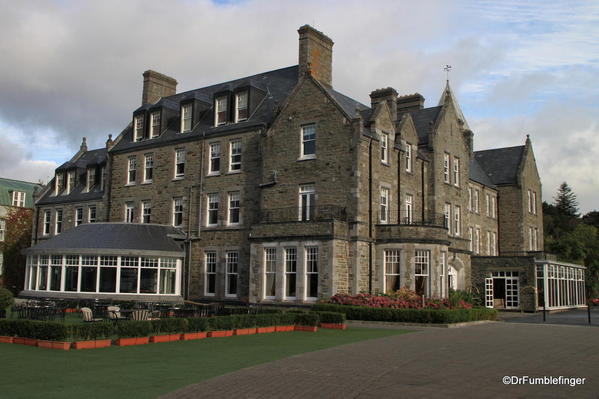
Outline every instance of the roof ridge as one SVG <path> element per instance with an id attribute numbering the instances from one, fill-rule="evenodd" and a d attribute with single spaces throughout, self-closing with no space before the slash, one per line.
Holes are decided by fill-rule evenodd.
<path id="1" fill-rule="evenodd" d="M 516 145 L 518 146 L 501 147 L 489 149 L 484 150 L 480 150 L 474 151 L 474 153 L 478 153 L 491 151 L 504 150 L 509 149 L 522 148 L 526 146 L 524 145 Z"/>
<path id="2" fill-rule="evenodd" d="M 1 180 L 5 180 L 15 182 L 28 184 L 37 185 L 41 185 L 38 183 L 36 183 L 28 181 L 13 179 L 4 177 L 0 177 Z"/>

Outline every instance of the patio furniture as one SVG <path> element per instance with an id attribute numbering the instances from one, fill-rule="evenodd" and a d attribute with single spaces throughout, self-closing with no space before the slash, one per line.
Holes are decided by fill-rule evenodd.
<path id="1" fill-rule="evenodd" d="M 108 306 L 106 310 L 107 310 L 108 318 L 113 321 L 123 320 L 127 319 L 126 317 L 121 314 L 120 307 L 116 306 Z"/>
<path id="2" fill-rule="evenodd" d="M 150 314 L 148 310 L 144 309 L 136 309 L 132 311 L 131 316 L 132 320 L 142 321 L 146 321 L 150 319 L 149 318 Z"/>
<path id="3" fill-rule="evenodd" d="M 94 319 L 93 314 L 91 309 L 86 307 L 82 307 L 81 310 L 83 316 L 83 320 L 86 322 L 96 322 L 104 320 L 100 318 L 95 318 Z"/>

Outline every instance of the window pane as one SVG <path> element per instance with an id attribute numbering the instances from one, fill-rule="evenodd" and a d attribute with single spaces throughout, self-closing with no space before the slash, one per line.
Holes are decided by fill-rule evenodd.
<path id="1" fill-rule="evenodd" d="M 157 293 L 158 273 L 158 269 L 152 269 L 142 268 L 141 270 L 140 293 Z"/>
<path id="2" fill-rule="evenodd" d="M 137 287 L 138 269 L 134 268 L 121 268 L 120 283 L 120 293 L 137 293 Z"/>
<path id="3" fill-rule="evenodd" d="M 96 285 L 97 267 L 82 267 L 81 278 L 81 292 L 96 292 Z"/>
<path id="4" fill-rule="evenodd" d="M 160 276 L 160 294 L 175 294 L 176 270 L 174 269 L 162 269 Z"/>
<path id="5" fill-rule="evenodd" d="M 116 277 L 117 269 L 114 267 L 100 267 L 100 292 L 116 292 Z"/>

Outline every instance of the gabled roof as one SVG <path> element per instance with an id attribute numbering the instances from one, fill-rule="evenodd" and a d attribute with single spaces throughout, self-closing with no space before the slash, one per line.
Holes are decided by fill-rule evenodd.
<path id="1" fill-rule="evenodd" d="M 486 150 L 474 152 L 474 157 L 491 180 L 495 185 L 518 184 L 517 176 L 524 152 L 525 146 L 510 147 Z"/>
<path id="2" fill-rule="evenodd" d="M 89 253 L 105 254 L 118 252 L 122 253 L 135 251 L 166 252 L 183 255 L 183 248 L 175 238 L 184 238 L 182 232 L 174 227 L 154 224 L 102 223 L 90 223 L 80 225 L 39 243 L 26 250 L 27 253 Z"/>
<path id="3" fill-rule="evenodd" d="M 168 103 L 168 108 L 178 110 L 181 102 L 191 99 L 197 99 L 211 106 L 200 117 L 199 122 L 193 127 L 192 132 L 180 133 L 179 117 L 168 118 L 166 130 L 159 137 L 136 142 L 132 142 L 133 126 L 128 126 L 124 131 L 122 138 L 110 151 L 124 151 L 154 145 L 162 145 L 168 143 L 188 140 L 200 137 L 204 134 L 209 135 L 242 129 L 266 126 L 272 122 L 277 111 L 277 107 L 282 104 L 295 86 L 298 80 L 298 65 L 241 78 L 177 94 L 163 98 L 154 104 L 147 107 L 150 108 L 163 103 Z M 251 112 L 250 117 L 245 121 L 237 123 L 231 123 L 217 127 L 213 126 L 211 111 L 214 94 L 225 91 L 232 91 L 245 87 L 250 87 L 264 93 L 264 98 Z"/>
<path id="4" fill-rule="evenodd" d="M 429 135 L 438 118 L 442 110 L 442 106 L 437 106 L 411 111 L 409 111 L 410 116 L 412 117 L 419 141 L 419 144 L 428 144 Z"/>
<path id="5" fill-rule="evenodd" d="M 33 208 L 33 194 L 38 191 L 42 189 L 42 186 L 39 184 L 27 182 L 5 178 L 0 178 L 0 205 L 7 206 L 12 206 L 12 192 L 14 191 L 25 192 L 25 208 Z"/>
<path id="6" fill-rule="evenodd" d="M 345 113 L 352 117 L 356 114 L 356 110 L 360 112 L 365 111 L 370 109 L 369 107 L 347 96 L 332 89 L 326 88 L 327 92 L 336 100 L 339 106 L 343 109 Z"/>
<path id="7" fill-rule="evenodd" d="M 483 185 L 491 188 L 496 189 L 496 187 L 492 181 L 480 165 L 476 158 L 472 158 L 470 162 L 469 169 L 469 178 L 474 181 Z"/>
<path id="8" fill-rule="evenodd" d="M 470 129 L 459 104 L 451 87 L 448 79 L 446 82 L 446 86 L 442 94 L 438 105 L 441 106 L 449 99 L 453 104 L 458 118 L 462 120 L 464 124 L 463 125 L 464 128 L 470 130 Z"/>
<path id="9" fill-rule="evenodd" d="M 74 168 L 80 168 L 85 169 L 90 166 L 105 164 L 107 157 L 107 148 L 101 148 L 99 149 L 92 150 L 84 152 L 75 162 L 68 161 L 64 163 L 55 170 L 58 171 Z"/>

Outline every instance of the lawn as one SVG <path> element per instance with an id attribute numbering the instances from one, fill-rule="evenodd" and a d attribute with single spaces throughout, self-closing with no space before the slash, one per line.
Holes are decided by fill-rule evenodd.
<path id="1" fill-rule="evenodd" d="M 344 331 L 320 329 L 317 333 L 301 332 L 278 333 L 187 341 L 144 345 L 133 347 L 113 347 L 102 349 L 75 351 L 51 350 L 12 344 L 0 344 L 3 362 L 0 371 L 1 396 L 14 399 L 30 398 L 153 398 L 194 383 L 243 368 L 303 353 L 364 340 L 402 334 L 407 330 L 352 328 Z"/>

